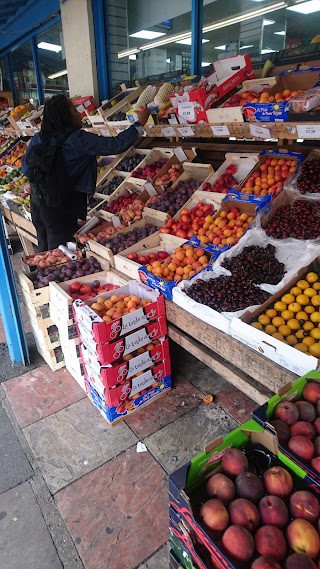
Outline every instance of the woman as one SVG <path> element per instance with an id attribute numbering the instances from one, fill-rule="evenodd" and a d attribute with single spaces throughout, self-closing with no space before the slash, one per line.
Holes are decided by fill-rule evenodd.
<path id="1" fill-rule="evenodd" d="M 146 109 L 137 113 L 139 121 L 115 137 L 107 138 L 82 130 L 81 118 L 72 101 L 63 95 L 56 95 L 47 100 L 45 104 L 41 132 L 33 137 L 29 145 L 23 161 L 22 172 L 29 178 L 31 187 L 31 216 L 37 232 L 39 251 L 51 250 L 71 240 L 77 228 L 77 219 L 86 219 L 86 214 L 88 197 L 92 196 L 95 191 L 97 172 L 96 156 L 105 156 L 122 153 L 130 148 L 143 133 L 143 127 L 147 120 L 150 112 Z M 63 203 L 57 207 L 48 207 L 39 189 L 38 179 L 30 151 L 35 145 L 47 145 L 52 146 L 57 144 L 61 146 L 61 154 L 66 175 L 70 181 L 72 188 L 68 193 Z"/>

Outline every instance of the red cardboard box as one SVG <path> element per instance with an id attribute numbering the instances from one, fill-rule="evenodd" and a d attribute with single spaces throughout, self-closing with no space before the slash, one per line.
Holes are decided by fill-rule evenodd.
<path id="1" fill-rule="evenodd" d="M 109 365 L 105 367 L 101 366 L 97 360 L 96 355 L 90 352 L 84 343 L 80 348 L 81 352 L 81 357 L 84 365 L 88 365 L 99 378 L 101 383 L 104 387 L 111 388 L 116 386 L 126 379 L 129 379 L 138 373 L 140 373 L 153 366 L 154 364 L 170 358 L 169 345 L 169 341 L 167 338 L 162 340 L 160 345 L 156 346 L 152 349 L 144 352 L 134 357 L 128 361 L 113 365 Z"/>
<path id="2" fill-rule="evenodd" d="M 106 299 L 123 294 L 127 296 L 131 295 L 135 295 L 143 299 L 150 299 L 152 302 L 143 308 L 140 308 L 131 313 L 111 322 L 107 323 L 89 307 L 97 300 L 91 299 L 85 303 L 80 300 L 74 301 L 73 308 L 75 319 L 78 324 L 82 323 L 85 328 L 89 331 L 90 330 L 95 341 L 99 344 L 104 344 L 129 333 L 165 315 L 165 306 L 164 297 L 157 291 L 136 281 L 132 280 L 128 284 L 113 291 L 107 292 L 98 296 Z"/>
<path id="3" fill-rule="evenodd" d="M 99 107 L 92 96 L 83 96 L 85 97 L 80 97 L 72 99 L 73 104 L 74 104 L 81 116 L 81 118 L 87 117 L 86 112 L 90 113 L 94 111 Z"/>
<path id="4" fill-rule="evenodd" d="M 129 354 L 153 341 L 153 340 L 161 338 L 167 334 L 167 325 L 165 316 L 161 316 L 158 320 L 127 335 L 112 342 L 101 345 L 97 344 L 90 331 L 85 328 L 81 322 L 77 324 L 80 336 L 83 342 L 96 357 L 101 365 L 104 366 L 114 362 L 124 355 Z"/>

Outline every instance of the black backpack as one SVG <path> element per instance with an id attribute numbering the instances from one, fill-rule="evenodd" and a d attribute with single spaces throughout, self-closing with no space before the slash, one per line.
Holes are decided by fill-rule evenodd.
<path id="1" fill-rule="evenodd" d="M 56 208 L 63 206 L 68 201 L 77 178 L 68 176 L 66 170 L 62 152 L 62 146 L 73 131 L 66 134 L 53 145 L 42 143 L 35 144 L 29 151 L 26 158 L 26 163 L 32 167 L 34 171 L 32 179 L 32 185 L 36 195 L 36 199 L 40 201 L 44 201 L 47 207 Z"/>

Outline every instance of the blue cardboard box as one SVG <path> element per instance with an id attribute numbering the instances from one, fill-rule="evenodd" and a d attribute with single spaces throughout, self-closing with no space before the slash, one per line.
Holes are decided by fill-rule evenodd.
<path id="1" fill-rule="evenodd" d="M 264 208 L 269 202 L 271 205 L 272 198 L 271 194 L 264 196 L 255 196 L 257 195 L 243 193 L 235 188 L 231 189 L 223 200 L 223 202 L 228 201 L 240 201 L 250 203 L 256 205 L 256 210 L 257 212 Z"/>

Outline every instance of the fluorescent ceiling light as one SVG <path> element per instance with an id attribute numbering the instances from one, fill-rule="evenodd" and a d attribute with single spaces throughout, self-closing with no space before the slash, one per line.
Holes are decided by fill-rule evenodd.
<path id="1" fill-rule="evenodd" d="M 239 48 L 242 49 L 246 49 L 250 48 L 254 46 L 254 44 L 249 44 L 251 45 L 245 45 Z"/>
<path id="2" fill-rule="evenodd" d="M 129 56 L 129 60 L 134 60 L 135 62 L 136 58 L 136 54 L 132 54 L 130 55 Z"/>
<path id="3" fill-rule="evenodd" d="M 274 20 L 264 19 L 263 20 L 263 25 L 265 26 L 274 24 L 275 22 Z"/>
<path id="4" fill-rule="evenodd" d="M 67 69 L 60 71 L 56 73 L 52 74 L 48 76 L 48 79 L 54 79 L 67 74 Z"/>
<path id="5" fill-rule="evenodd" d="M 132 37 L 142 39 L 146 39 L 150 40 L 155 39 L 164 35 L 167 35 L 163 32 L 157 32 L 145 30 L 141 30 L 141 31 L 131 34 L 130 33 L 130 37 Z"/>
<path id="6" fill-rule="evenodd" d="M 294 6 L 287 7 L 287 9 L 293 11 L 306 15 L 319 11 L 320 11 L 320 1 L 318 0 L 308 0 L 310 1 L 300 3 Z"/>
<path id="7" fill-rule="evenodd" d="M 202 65 L 201 63 L 202 67 L 206 67 L 211 65 L 211 63 L 207 62 L 202 62 Z"/>
<path id="8" fill-rule="evenodd" d="M 221 50 L 225 51 L 226 49 L 226 45 L 220 45 L 222 46 L 217 46 L 213 48 L 215 49 Z"/>
<path id="9" fill-rule="evenodd" d="M 286 35 L 286 31 L 282 30 L 284 31 L 274 32 L 275 35 L 285 36 Z"/>
<path id="10" fill-rule="evenodd" d="M 170 64 L 171 63 L 171 59 L 169 58 L 167 58 L 166 61 L 166 63 Z"/>
<path id="11" fill-rule="evenodd" d="M 192 44 L 192 38 L 190 37 L 183 40 L 176 41 L 175 43 L 179 44 L 190 45 Z M 211 41 L 207 39 L 202 39 L 202 43 L 206 43 Z"/>
<path id="12" fill-rule="evenodd" d="M 49 51 L 58 52 L 62 51 L 62 47 L 59 45 L 49 43 L 45 42 L 41 42 L 36 46 L 40 49 L 48 50 Z"/>
<path id="13" fill-rule="evenodd" d="M 261 50 L 261 54 L 266 54 L 271 53 L 277 51 L 275 50 L 270 48 L 266 48 Z"/>
<path id="14" fill-rule="evenodd" d="M 203 33 L 207 33 L 214 30 L 219 29 L 266 14 L 287 7 L 287 3 L 285 1 L 281 1 L 274 4 L 249 12 L 241 14 L 237 16 L 208 25 L 203 27 Z M 138 53 L 139 50 L 143 51 L 182 40 L 190 37 L 190 31 L 188 31 L 183 33 L 172 36 L 167 36 L 151 43 L 143 45 L 139 48 L 135 48 L 131 50 L 126 50 L 118 53 L 118 58 L 125 57 L 133 53 Z"/>

